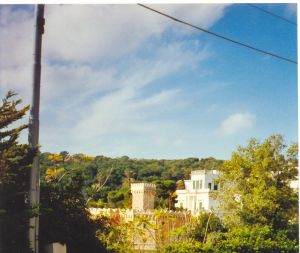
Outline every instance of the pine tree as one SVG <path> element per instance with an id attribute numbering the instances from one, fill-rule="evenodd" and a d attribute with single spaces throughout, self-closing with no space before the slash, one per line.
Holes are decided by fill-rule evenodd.
<path id="1" fill-rule="evenodd" d="M 22 99 L 14 100 L 16 93 L 9 91 L 2 101 L 0 108 L 0 253 L 27 253 L 31 252 L 29 245 L 28 234 L 29 226 L 28 221 L 31 214 L 27 198 L 28 184 L 33 155 L 34 152 L 29 150 L 28 145 L 18 143 L 18 138 L 22 130 L 26 129 L 28 126 L 24 124 L 16 127 L 14 123 L 22 118 L 29 109 L 29 105 L 20 109 L 16 108 L 22 103 Z"/>

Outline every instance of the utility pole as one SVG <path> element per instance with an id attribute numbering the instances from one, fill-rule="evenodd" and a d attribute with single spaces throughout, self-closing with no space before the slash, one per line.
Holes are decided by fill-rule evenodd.
<path id="1" fill-rule="evenodd" d="M 38 149 L 39 141 L 39 118 L 40 96 L 41 65 L 42 34 L 44 33 L 44 4 L 38 4 L 35 9 L 35 35 L 34 58 L 33 79 L 32 100 L 30 112 L 29 125 L 29 137 L 28 135 L 29 147 L 32 149 Z M 31 208 L 38 208 L 39 202 L 40 183 L 39 160 L 39 156 L 38 151 L 33 158 L 33 162 L 32 169 L 30 175 L 30 179 L 29 200 Z M 39 217 L 35 216 L 29 220 L 29 239 L 30 245 L 34 253 L 38 253 L 39 223 Z"/>

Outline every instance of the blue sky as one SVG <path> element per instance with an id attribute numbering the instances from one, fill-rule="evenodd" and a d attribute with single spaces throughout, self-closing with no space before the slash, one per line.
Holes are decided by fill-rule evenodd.
<path id="1" fill-rule="evenodd" d="M 289 144 L 298 140 L 297 109 L 297 65 L 278 60 L 229 43 L 174 22 L 135 5 L 47 5 L 45 9 L 46 24 L 43 39 L 43 55 L 40 142 L 43 151 L 58 152 L 66 150 L 72 153 L 82 153 L 115 157 L 126 155 L 136 158 L 163 158 L 167 159 L 210 156 L 227 160 L 238 145 L 245 145 L 251 137 L 262 140 L 272 134 L 281 133 Z M 192 4 L 184 5 L 151 5 L 152 7 L 194 24 L 252 45 L 297 60 L 297 36 L 296 27 L 243 4 L 225 5 Z M 23 6 L 1 5 L 0 10 L 0 93 L 1 97 L 10 89 L 16 90 L 26 103 L 30 102 L 33 44 L 33 6 Z M 296 6 L 292 4 L 260 4 L 261 7 L 296 22 Z M 26 133 L 21 140 L 26 141 Z"/>

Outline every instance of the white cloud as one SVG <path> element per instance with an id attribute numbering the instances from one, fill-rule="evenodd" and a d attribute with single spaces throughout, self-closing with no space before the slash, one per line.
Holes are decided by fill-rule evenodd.
<path id="1" fill-rule="evenodd" d="M 28 104 L 29 101 L 30 89 L 32 82 L 32 76 L 33 34 L 33 14 L 32 14 L 25 10 L 20 9 L 14 10 L 9 5 L 0 6 L 0 57 L 0 95 L 2 96 L 9 90 L 13 90 L 21 94 L 21 95 Z"/>
<path id="2" fill-rule="evenodd" d="M 221 124 L 220 129 L 219 127 L 218 133 L 224 135 L 230 135 L 235 134 L 239 132 L 244 131 L 251 129 L 254 125 L 256 118 L 257 117 L 253 114 L 247 112 L 245 113 L 235 113 L 226 118 Z"/>
<path id="3" fill-rule="evenodd" d="M 54 59 L 58 59 L 67 61 L 90 62 L 97 62 L 120 57 L 139 48 L 146 47 L 146 41 L 150 39 L 159 39 L 159 36 L 169 28 L 176 26 L 176 31 L 182 27 L 171 20 L 156 14 L 139 6 L 130 4 L 131 5 L 98 5 L 94 6 L 88 5 L 51 5 L 46 7 L 46 25 L 45 44 L 47 57 Z M 175 15 L 180 18 L 184 18 L 196 24 L 207 28 L 213 24 L 223 15 L 224 9 L 224 5 L 180 5 L 154 5 L 155 8 L 162 10 Z M 185 28 L 186 31 L 193 31 Z"/>
<path id="4" fill-rule="evenodd" d="M 206 29 L 213 25 L 217 21 L 224 15 L 225 6 L 228 6 L 228 4 L 176 4 L 170 5 L 164 4 L 166 5 L 147 5 L 160 11 L 164 12 L 177 18 L 201 27 Z M 183 30 L 187 30 L 185 26 Z M 175 28 L 178 30 L 178 27 Z M 190 32 L 192 31 L 194 30 L 190 30 Z M 178 26 L 181 27 L 183 26 Z"/>
<path id="5" fill-rule="evenodd" d="M 115 89 L 116 85 L 113 81 L 113 77 L 115 74 L 115 70 L 111 68 L 94 69 L 88 65 L 53 65 L 45 64 L 43 70 L 42 81 L 41 79 L 42 87 L 41 89 L 43 101 L 42 107 L 53 106 L 53 102 L 58 106 L 65 105 L 69 109 L 73 107 L 74 103 L 77 104 L 84 102 L 86 99 L 103 92 Z"/>
<path id="6" fill-rule="evenodd" d="M 0 7 L 0 36 L 1 40 L 0 47 L 0 53 L 1 57 L 0 64 L 0 69 L 4 68 L 12 67 L 10 68 L 20 67 L 20 65 L 31 62 L 32 58 L 33 43 L 33 14 L 25 10 L 20 9 L 14 10 L 8 5 L 8 6 L 5 5 Z"/>
<path id="7" fill-rule="evenodd" d="M 159 42 L 163 33 L 167 32 L 170 27 L 176 26 L 176 32 L 180 26 L 174 22 L 136 5 L 46 5 L 45 12 L 46 23 L 43 38 L 43 60 L 42 77 L 45 82 L 45 74 L 54 81 L 48 86 L 44 85 L 43 89 L 50 97 L 49 90 L 55 90 L 58 95 L 57 87 L 63 88 L 67 84 L 58 85 L 62 81 L 53 75 L 55 70 L 58 76 L 64 74 L 70 76 L 78 77 L 80 71 L 93 65 L 92 69 L 94 73 L 86 73 L 84 77 L 91 76 L 91 81 L 97 72 L 103 72 L 103 66 L 107 70 L 105 66 L 114 64 L 113 60 L 119 59 L 126 55 L 134 56 L 136 50 L 143 50 L 139 52 L 149 52 L 149 40 Z M 34 26 L 32 8 L 15 8 L 8 5 L 0 7 L 0 37 L 1 41 L 0 48 L 0 93 L 12 89 L 18 92 L 26 101 L 30 101 L 30 89 L 32 81 L 33 47 Z M 226 5 L 180 5 L 155 5 L 154 7 L 194 22 L 205 27 L 210 26 L 222 17 Z M 81 81 L 77 82 L 73 80 L 72 86 L 77 86 Z M 156 52 L 157 48 L 152 46 L 151 50 Z M 146 59 L 151 54 L 147 53 Z"/>
<path id="8" fill-rule="evenodd" d="M 206 59 L 210 54 L 205 46 L 196 41 L 184 39 L 183 35 L 193 31 L 136 5 L 46 5 L 46 25 L 43 37 L 43 55 L 41 93 L 41 144 L 44 150 L 66 149 L 72 152 L 85 152 L 93 154 L 109 152 L 116 154 L 124 150 L 138 152 L 141 148 L 149 150 L 159 147 L 164 148 L 182 145 L 184 125 L 181 125 L 180 120 L 172 118 L 172 114 L 177 113 L 189 103 L 182 99 L 181 89 L 175 86 L 159 87 L 155 82 L 187 69 L 197 72 L 199 63 Z M 30 103 L 33 56 L 33 14 L 22 8 L 14 9 L 9 7 L 0 7 L 0 96 L 9 89 L 17 91 L 26 103 Z M 152 5 L 156 8 L 206 28 L 210 27 L 223 16 L 225 5 Z M 165 39 L 176 36 L 176 40 Z"/>
<path id="9" fill-rule="evenodd" d="M 144 89 L 152 84 L 153 82 L 158 80 L 188 66 L 193 63 L 201 61 L 206 54 L 205 51 L 194 54 L 185 50 L 181 44 L 176 43 L 159 49 L 153 59 L 148 61 L 136 59 L 130 62 L 135 68 L 127 70 L 119 80 L 115 76 L 112 80 L 116 85 L 117 89 L 110 91 L 103 96 L 94 101 L 82 106 L 80 111 L 76 114 L 78 119 L 73 126 L 72 130 L 66 134 L 74 136 L 73 141 L 77 143 L 95 140 L 95 138 L 105 138 L 105 135 L 114 134 L 123 134 L 149 135 L 154 137 L 162 132 L 170 131 L 165 129 L 174 128 L 174 122 L 170 122 L 162 116 L 177 110 L 185 104 L 180 102 L 180 90 L 176 89 L 161 89 L 151 94 L 144 94 Z M 78 135 L 75 133 L 81 133 L 85 131 L 85 135 Z M 141 60 L 143 64 L 139 64 Z"/>

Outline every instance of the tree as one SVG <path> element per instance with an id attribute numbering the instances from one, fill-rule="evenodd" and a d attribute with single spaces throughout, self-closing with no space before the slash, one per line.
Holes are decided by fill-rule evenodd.
<path id="1" fill-rule="evenodd" d="M 252 139 L 246 147 L 238 147 L 237 151 L 232 154 L 231 160 L 225 162 L 221 169 L 221 173 L 219 180 L 221 187 L 218 196 L 223 210 L 231 226 L 242 225 L 248 226 L 255 225 L 268 226 L 275 230 L 282 230 L 289 229 L 298 214 L 298 194 L 290 186 L 290 182 L 296 179 L 298 172 L 296 166 L 288 159 L 296 159 L 295 154 L 295 147 L 291 149 L 287 155 L 285 151 L 287 148 L 281 135 L 273 135 L 260 144 L 256 139 Z"/>
<path id="2" fill-rule="evenodd" d="M 41 177 L 40 224 L 40 251 L 43 253 L 45 249 L 45 245 L 49 243 L 56 242 L 66 243 L 68 252 L 77 253 L 83 253 L 85 252 L 94 253 L 107 252 L 101 242 L 96 236 L 96 231 L 98 228 L 98 224 L 94 222 L 89 216 L 82 193 L 83 180 L 81 171 L 76 169 L 72 170 L 70 169 L 62 175 L 63 171 L 56 170 L 52 169 L 57 168 L 61 167 L 61 162 L 60 155 L 58 155 L 56 160 L 57 166 L 52 167 L 51 171 L 46 173 L 45 178 Z M 51 158 L 55 160 L 55 156 Z M 48 174 L 52 172 L 51 176 Z"/>
<path id="3" fill-rule="evenodd" d="M 133 215 L 133 219 L 128 220 L 125 218 L 126 212 L 125 210 L 119 210 L 109 214 L 101 213 L 93 217 L 96 220 L 100 221 L 103 227 L 98 235 L 101 240 L 104 241 L 109 252 L 118 253 L 148 252 L 149 248 L 155 247 L 150 252 L 161 252 L 167 243 L 176 238 L 187 237 L 186 231 L 187 232 L 186 226 L 180 226 L 176 225 L 176 220 L 171 213 L 166 210 L 157 210 L 151 214 L 140 213 L 136 213 Z M 186 220 L 189 225 L 192 225 L 188 217 Z"/>
<path id="4" fill-rule="evenodd" d="M 207 244 L 207 252 L 223 253 L 224 252 L 249 253 L 295 253 L 299 252 L 298 244 L 296 240 L 291 240 L 287 234 L 286 230 L 275 231 L 268 226 L 260 226 L 252 225 L 254 226 L 234 227 L 230 232 L 222 233 L 218 233 L 210 234 L 209 241 Z"/>
<path id="5" fill-rule="evenodd" d="M 162 252 L 165 253 L 206 253 L 204 252 L 210 253 L 215 252 L 211 250 L 207 250 L 207 248 L 203 243 L 196 241 L 191 241 L 193 242 L 187 241 L 182 241 L 180 242 L 172 243 L 165 245 Z"/>
<path id="6" fill-rule="evenodd" d="M 195 224 L 193 228 L 193 238 L 201 242 L 205 242 L 208 233 L 215 232 L 220 232 L 218 231 L 224 232 L 225 228 L 221 220 L 218 216 L 211 212 L 203 212 L 198 215 L 196 222 L 195 220 Z"/>
<path id="7" fill-rule="evenodd" d="M 154 182 L 156 186 L 156 196 L 157 194 L 155 206 L 171 209 L 174 209 L 176 194 L 175 195 L 176 186 L 176 182 L 172 180 L 156 180 Z"/>
<path id="8" fill-rule="evenodd" d="M 24 124 L 17 127 L 13 127 L 13 123 L 23 118 L 29 108 L 29 105 L 20 109 L 16 108 L 22 103 L 21 99 L 13 100 L 15 93 L 10 91 L 4 98 L 0 107 L 0 252 L 9 253 L 23 252 L 25 253 L 30 252 L 28 236 L 29 226 L 29 218 L 31 213 L 28 201 L 28 194 L 30 170 L 35 150 L 29 150 L 28 145 L 18 143 L 18 138 L 22 130 L 28 127 Z"/>
<path id="9" fill-rule="evenodd" d="M 252 227 L 234 228 L 232 231 L 223 233 L 224 232 L 212 232 L 208 238 L 208 242 L 204 243 L 197 241 L 190 241 L 184 240 L 184 241 L 167 244 L 163 249 L 163 253 L 222 253 L 226 252 L 243 253 L 298 253 L 298 245 L 296 241 L 288 238 L 286 232 L 282 231 L 279 233 L 274 233 L 270 227 L 266 226 L 254 226 Z"/>

